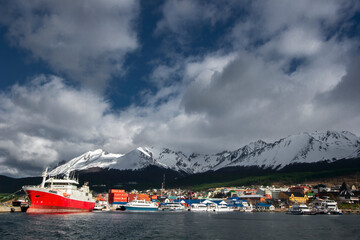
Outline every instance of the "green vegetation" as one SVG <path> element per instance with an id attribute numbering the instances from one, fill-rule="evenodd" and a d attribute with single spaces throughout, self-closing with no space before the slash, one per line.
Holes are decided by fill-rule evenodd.
<path id="1" fill-rule="evenodd" d="M 238 186 L 261 185 L 271 185 L 275 183 L 279 183 L 288 185 L 295 184 L 299 184 L 303 183 L 307 181 L 319 181 L 327 179 L 332 179 L 338 177 L 346 176 L 354 173 L 360 171 L 360 168 L 347 168 L 345 169 L 327 170 L 323 171 L 305 172 L 283 173 L 276 173 L 260 176 L 255 176 L 239 178 L 229 181 L 222 181 L 209 183 L 205 183 L 192 186 L 191 189 L 195 190 L 203 190 L 211 188 L 229 186 Z"/>
<path id="2" fill-rule="evenodd" d="M 355 204 L 349 204 L 339 203 L 338 206 L 339 209 L 345 209 L 358 210 L 360 209 L 359 205 Z"/>
<path id="3" fill-rule="evenodd" d="M 14 194 L 6 193 L 0 193 L 0 202 L 5 202 L 11 200 L 16 197 Z"/>

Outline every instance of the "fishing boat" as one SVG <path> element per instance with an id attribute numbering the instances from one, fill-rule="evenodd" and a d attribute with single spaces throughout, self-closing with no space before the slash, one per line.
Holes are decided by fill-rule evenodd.
<path id="1" fill-rule="evenodd" d="M 130 202 L 125 205 L 124 206 L 126 210 L 147 211 L 156 211 L 158 210 L 158 206 L 157 203 L 149 201 L 141 200 L 133 200 L 135 201 Z"/>
<path id="2" fill-rule="evenodd" d="M 37 186 L 23 186 L 23 189 L 30 200 L 30 206 L 26 212 L 29 213 L 61 213 L 84 212 L 88 212 L 93 210 L 95 206 L 95 201 L 86 182 L 81 188 L 76 187 L 79 185 L 78 180 L 69 178 L 69 173 L 62 179 L 51 177 L 47 179 L 47 168 L 42 175 L 43 179 L 41 184 Z"/>

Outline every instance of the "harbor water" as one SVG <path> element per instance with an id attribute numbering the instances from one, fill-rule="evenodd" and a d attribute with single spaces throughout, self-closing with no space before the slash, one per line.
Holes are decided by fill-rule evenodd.
<path id="1" fill-rule="evenodd" d="M 298 216 L 281 213 L 246 213 L 238 212 L 220 213 L 168 212 L 138 212 L 115 211 L 111 212 L 97 212 L 77 214 L 54 214 L 34 215 L 23 213 L 6 213 L 0 214 L 0 239 L 168 239 L 277 239 L 360 239 L 360 215 L 351 215 L 331 216 L 327 215 L 305 216 Z"/>

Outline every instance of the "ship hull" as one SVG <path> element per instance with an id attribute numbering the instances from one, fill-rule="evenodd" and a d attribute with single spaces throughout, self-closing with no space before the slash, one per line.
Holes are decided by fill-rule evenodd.
<path id="1" fill-rule="evenodd" d="M 131 211 L 158 211 L 158 208 L 156 207 L 139 207 L 125 206 L 125 209 Z"/>
<path id="2" fill-rule="evenodd" d="M 27 209 L 27 213 L 66 213 L 85 212 L 89 212 L 93 210 L 95 206 L 95 202 L 76 200 L 69 197 L 65 197 L 58 194 L 52 193 L 45 189 L 38 189 L 32 188 L 34 189 L 24 189 L 29 198 L 31 202 L 31 206 Z"/>

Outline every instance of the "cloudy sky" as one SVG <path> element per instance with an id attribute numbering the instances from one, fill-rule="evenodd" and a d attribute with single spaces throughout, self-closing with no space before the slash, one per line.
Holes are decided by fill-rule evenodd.
<path id="1" fill-rule="evenodd" d="M 53 165 L 62 160 L 68 160 L 90 150 L 101 148 L 114 153 L 125 153 L 139 146 L 164 146 L 189 152 L 212 153 L 224 150 L 234 150 L 252 141 L 260 139 L 271 141 L 304 131 L 327 130 L 348 130 L 360 136 L 360 3 L 355 0 L 306 0 L 296 1 L 274 0 L 262 1 L 230 0 L 226 1 L 168 0 L 151 1 L 121 0 L 100 1 L 94 0 L 30 1 L 0 0 L 0 174 L 19 177 L 39 174 L 44 167 Z"/>

